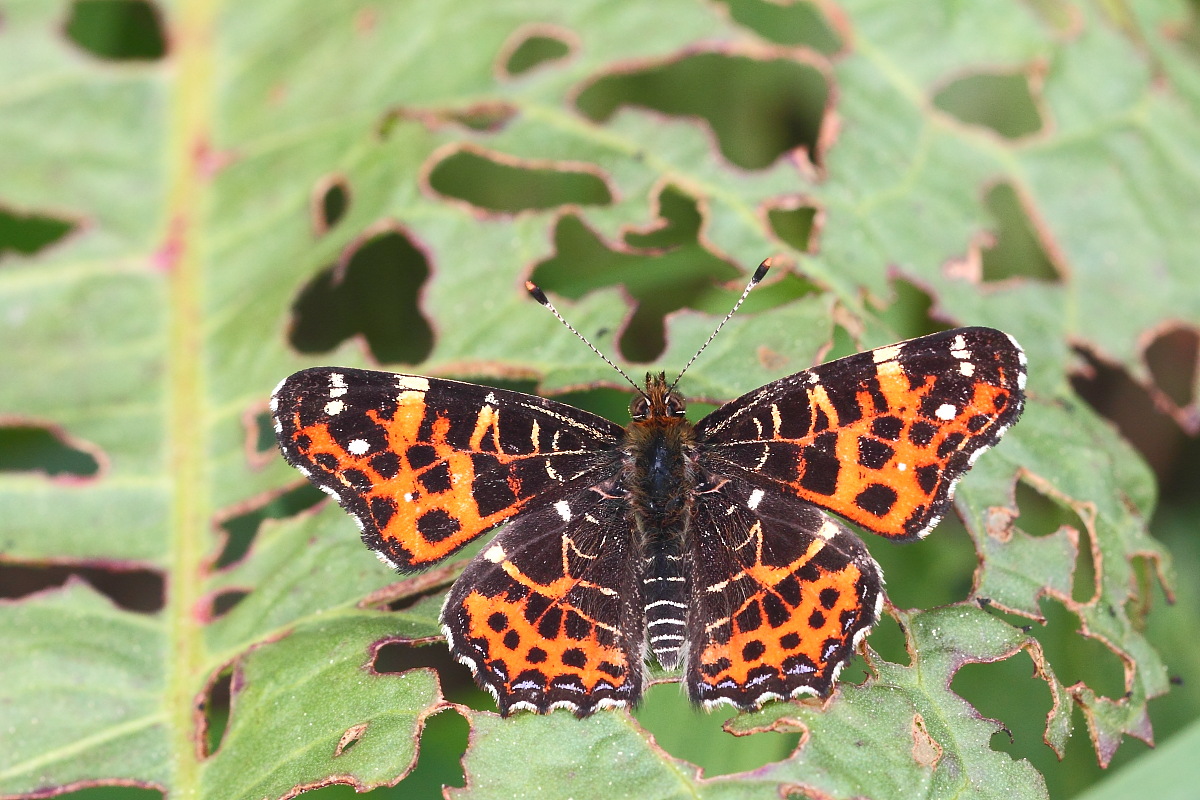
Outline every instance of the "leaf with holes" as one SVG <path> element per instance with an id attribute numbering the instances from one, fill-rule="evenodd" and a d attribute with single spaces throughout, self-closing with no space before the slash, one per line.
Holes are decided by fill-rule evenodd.
<path id="1" fill-rule="evenodd" d="M 8 3 L 0 14 L 0 72 L 7 80 L 0 131 L 0 509 L 0 627 L 7 650 L 0 697 L 0 796 L 34 796 L 111 783 L 203 797 L 282 797 L 334 781 L 361 787 L 461 784 L 461 795 L 611 796 L 621 786 L 685 795 L 808 794 L 953 797 L 978 788 L 1023 798 L 1069 793 L 1098 778 L 1095 763 L 1137 758 L 1154 710 L 1160 738 L 1200 712 L 1200 696 L 1185 684 L 1168 710 L 1148 705 L 1169 688 L 1164 662 L 1190 664 L 1196 603 L 1151 613 L 1152 600 L 1171 597 L 1172 561 L 1147 530 L 1154 517 L 1187 549 L 1195 512 L 1177 489 L 1158 497 L 1154 471 L 1184 487 L 1179 432 L 1199 429 L 1200 289 L 1188 216 L 1200 203 L 1200 83 L 1194 20 L 1180 1 L 1123 9 L 982 0 L 971 4 L 767 3 L 751 0 L 491 4 L 313 3 L 279 0 L 213 8 L 122 2 Z M 777 703 L 731 721 L 695 713 L 671 687 L 652 686 L 640 711 L 501 719 L 439 640 L 438 608 L 472 549 L 429 572 L 399 579 L 362 548 L 352 521 L 277 457 L 266 402 L 279 379 L 314 364 L 395 369 L 553 395 L 625 424 L 629 399 L 620 380 L 523 292 L 532 277 L 584 334 L 635 372 L 681 369 L 736 297 L 749 267 L 770 255 L 778 265 L 682 381 L 694 411 L 832 358 L 954 325 L 991 325 L 1015 335 L 1029 354 L 1028 406 L 1021 422 L 960 483 L 952 517 L 918 545 L 869 541 L 894 605 L 827 703 Z M 449 718 L 471 725 L 469 740 L 429 733 Z M 1072 709 L 1082 710 L 1088 736 L 1069 738 Z M 1192 569 L 1183 569 L 1181 598 L 1193 597 Z"/>

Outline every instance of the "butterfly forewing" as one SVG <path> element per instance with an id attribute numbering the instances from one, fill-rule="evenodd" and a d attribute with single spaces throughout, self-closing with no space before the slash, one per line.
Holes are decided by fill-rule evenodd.
<path id="1" fill-rule="evenodd" d="M 783 491 L 830 510 L 874 532 L 899 540 L 924 536 L 940 520 L 949 504 L 954 485 L 982 451 L 993 445 L 1021 413 L 1025 377 L 1025 356 L 1009 335 L 988 328 L 963 328 L 920 338 L 839 359 L 764 386 L 714 411 L 697 425 L 697 438 L 717 469 L 724 469 L 760 485 Z"/>
<path id="2" fill-rule="evenodd" d="M 355 369 L 320 367 L 296 373 L 277 387 L 272 400 L 278 436 L 285 458 L 359 520 L 365 543 L 400 570 L 419 569 L 441 560 L 477 536 L 522 511 L 546 506 L 599 480 L 599 474 L 610 466 L 623 429 L 601 417 L 539 397 L 461 382 Z"/>

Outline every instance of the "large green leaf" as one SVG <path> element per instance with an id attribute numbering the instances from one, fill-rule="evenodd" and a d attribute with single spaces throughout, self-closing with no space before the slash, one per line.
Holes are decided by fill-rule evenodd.
<path id="1" fill-rule="evenodd" d="M 333 782 L 368 788 L 401 781 L 416 762 L 426 719 L 452 709 L 470 722 L 463 796 L 777 796 L 788 788 L 831 796 L 1047 796 L 1042 775 L 991 737 L 999 729 L 957 694 L 960 668 L 1031 656 L 1038 681 L 990 684 L 989 703 L 1015 709 L 1036 682 L 1045 744 L 1062 754 L 1078 707 L 1099 760 L 1107 764 L 1126 734 L 1151 739 L 1147 702 L 1168 690 L 1163 660 L 1144 634 L 1142 610 L 1157 582 L 1170 586 L 1171 560 L 1147 531 L 1157 487 L 1142 459 L 1071 388 L 1080 348 L 1157 391 L 1143 352 L 1163 328 L 1200 326 L 1200 280 L 1189 230 L 1200 196 L 1200 77 L 1184 2 L 1081 5 L 993 0 L 771 5 L 757 0 L 629 2 L 168 2 L 157 9 L 168 53 L 120 39 L 152 18 L 138 2 L 11 0 L 0 11 L 0 506 L 1 608 L 0 795 L 35 795 L 101 784 L 156 786 L 177 796 L 276 798 Z M 779 265 L 683 380 L 689 396 L 719 402 L 832 355 L 925 332 L 931 321 L 992 325 L 1015 334 L 1031 359 L 1027 414 L 958 488 L 965 534 L 944 530 L 899 556 L 872 540 L 895 595 L 943 608 L 897 610 L 865 654 L 866 682 L 845 685 L 826 703 L 775 704 L 726 725 L 775 754 L 779 731 L 800 732 L 794 752 L 731 765 L 715 778 L 658 746 L 646 730 L 694 725 L 682 696 L 640 714 L 496 718 L 451 665 L 377 669 L 378 648 L 437 638 L 436 610 L 456 565 L 400 582 L 360 547 L 352 521 L 330 504 L 317 508 L 270 444 L 265 401 L 281 377 L 316 362 L 415 369 L 557 392 L 622 382 L 523 292 L 534 274 L 576 326 L 607 352 L 678 371 L 736 296 L 732 278 L 773 253 Z M 164 604 L 119 604 L 76 579 L 49 589 L 51 565 L 66 565 L 94 581 L 147 572 L 162 579 Z M 1092 644 L 1119 676 L 1112 686 L 1058 653 Z M 223 679 L 231 686 L 229 719 L 208 710 Z M 956 535 L 974 546 L 976 564 L 949 559 Z M 26 463 L 17 451 L 30 437 L 53 444 Z M 1066 615 L 1077 629 L 1060 636 L 1039 623 Z M 572 398 L 605 409 L 612 396 L 596 391 Z M 38 593 L 19 588 L 17 576 L 43 576 Z"/>

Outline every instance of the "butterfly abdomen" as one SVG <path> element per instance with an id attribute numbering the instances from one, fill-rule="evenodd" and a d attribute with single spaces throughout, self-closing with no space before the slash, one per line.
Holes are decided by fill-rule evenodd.
<path id="1" fill-rule="evenodd" d="M 631 507 L 640 546 L 647 643 L 656 660 L 666 669 L 676 668 L 684 651 L 689 589 L 685 560 L 685 536 L 694 478 L 691 425 L 681 418 L 654 417 L 644 422 L 634 422 L 627 435 L 633 457 L 627 476 Z"/>

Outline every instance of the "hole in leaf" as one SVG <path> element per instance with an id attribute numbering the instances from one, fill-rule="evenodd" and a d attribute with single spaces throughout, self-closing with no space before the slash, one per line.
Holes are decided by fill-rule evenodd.
<path id="1" fill-rule="evenodd" d="M 823 75 L 810 65 L 787 59 L 760 60 L 717 53 L 703 53 L 683 57 L 657 66 L 600 77 L 580 93 L 576 103 L 583 113 L 598 123 L 608 119 L 622 105 L 640 106 L 673 116 L 705 118 L 717 138 L 722 155 L 730 162 L 745 169 L 766 169 L 783 154 L 803 146 L 814 163 L 819 163 L 818 142 L 829 88 Z"/>
<path id="2" fill-rule="evenodd" d="M 283 519 L 293 516 L 311 508 L 327 496 L 310 484 L 304 483 L 290 490 L 273 495 L 256 507 L 223 521 L 220 526 L 225 535 L 223 546 L 214 565 L 214 569 L 222 569 L 240 560 L 249 549 L 263 521 L 270 519 Z"/>
<path id="3" fill-rule="evenodd" d="M 1068 686 L 1080 681 L 1102 696 L 1118 699 L 1125 694 L 1124 668 L 1122 660 L 1100 640 L 1082 635 L 1078 616 L 1056 601 L 1046 598 L 1040 606 L 1047 621 L 1045 626 L 1035 625 L 1032 632 L 1042 645 L 1046 658 L 1053 666 L 1058 680 Z M 1111 609 L 1106 613 L 1116 613 Z"/>
<path id="4" fill-rule="evenodd" d="M 367 732 L 369 725 L 366 723 L 363 723 L 352 726 L 344 732 L 333 754 L 333 758 L 338 758 L 353 748 L 362 738 Z"/>
<path id="5" fill-rule="evenodd" d="M 57 800 L 165 800 L 165 794 L 160 790 L 131 786 L 101 786 L 76 790 L 53 795 Z"/>
<path id="6" fill-rule="evenodd" d="M 55 428 L 30 425 L 0 426 L 0 472 L 40 472 L 50 477 L 95 478 L 99 472 L 100 464 L 96 454 L 100 451 L 90 444 L 72 443 L 63 432 Z"/>
<path id="7" fill-rule="evenodd" d="M 1035 133 L 1042 128 L 1041 117 L 1033 98 L 1028 78 L 1024 73 L 1009 74 L 979 73 L 958 78 L 937 92 L 933 99 L 933 105 L 964 123 L 989 128 L 1004 138 L 1015 139 Z"/>
<path id="8" fill-rule="evenodd" d="M 793 208 L 781 207 L 768 208 L 768 221 L 774 233 L 783 241 L 800 252 L 812 253 L 816 251 L 814 231 L 818 210 L 815 206 L 799 205 Z"/>
<path id="9" fill-rule="evenodd" d="M 703 220 L 697 201 L 672 185 L 667 185 L 658 194 L 656 199 L 658 219 L 645 229 L 628 231 L 624 236 L 624 241 L 629 247 L 644 250 L 664 250 L 697 243 Z"/>
<path id="10" fill-rule="evenodd" d="M 443 602 L 447 587 L 446 583 L 432 585 L 422 591 L 418 591 L 399 597 L 384 604 L 383 608 L 390 612 L 398 612 L 409 611 L 422 604 L 430 602 L 436 598 L 439 606 Z"/>
<path id="11" fill-rule="evenodd" d="M 454 660 L 444 642 L 438 642 L 427 645 L 415 645 L 398 642 L 390 642 L 377 648 L 371 669 L 377 674 L 397 674 L 420 668 L 433 669 L 438 675 L 444 697 L 451 702 L 461 703 L 477 710 L 495 710 L 496 706 L 490 695 L 477 686 L 468 668 Z"/>
<path id="12" fill-rule="evenodd" d="M 881 306 L 879 316 L 883 325 L 899 339 L 907 339 L 947 330 L 947 326 L 933 319 L 930 312 L 933 306 L 933 299 L 929 292 L 912 282 L 899 278 L 891 280 L 893 296 L 886 306 Z"/>
<path id="13" fill-rule="evenodd" d="M 1009 733 L 1000 730 L 990 739 L 993 749 L 1011 754 L 1013 758 L 1026 758 L 1038 765 L 1055 756 L 1043 743 L 1047 715 L 1053 706 L 1049 687 L 1045 681 L 1033 675 L 1033 666 L 1027 653 L 1023 651 L 1007 659 L 989 663 L 965 663 L 954 675 L 951 682 L 952 691 L 962 697 L 985 717 L 998 720 L 1007 727 Z"/>
<path id="14" fill-rule="evenodd" d="M 231 708 L 231 700 L 233 665 L 229 664 L 210 683 L 200 709 L 204 736 L 204 758 L 217 753 L 228 727 Z"/>
<path id="15" fill-rule="evenodd" d="M 1200 337 L 1194 329 L 1179 327 L 1161 331 L 1144 351 L 1144 359 L 1158 389 L 1166 400 L 1177 409 L 1185 407 L 1194 402 L 1197 382 L 1198 362 L 1200 358 Z"/>
<path id="16" fill-rule="evenodd" d="M 620 336 L 619 349 L 626 359 L 635 363 L 651 361 L 665 350 L 665 317 L 669 312 L 698 304 L 701 295 L 713 291 L 717 282 L 732 279 L 738 275 L 737 270 L 698 245 L 677 248 L 663 254 L 645 255 L 613 251 L 575 216 L 567 215 L 559 220 L 554 235 L 556 254 L 536 266 L 531 279 L 547 291 L 578 299 L 588 292 L 607 286 L 622 285 L 630 296 L 635 307 Z"/>
<path id="17" fill-rule="evenodd" d="M 493 102 L 480 104 L 455 112 L 448 112 L 443 116 L 446 120 L 456 123 L 470 130 L 478 132 L 498 132 L 503 126 L 519 112 L 515 107 L 504 103 Z"/>
<path id="18" fill-rule="evenodd" d="M 210 614 L 210 621 L 218 619 L 228 613 L 241 602 L 244 598 L 248 596 L 249 592 L 244 590 L 227 590 L 219 593 L 212 598 Z"/>
<path id="19" fill-rule="evenodd" d="M 413 770 L 394 787 L 380 787 L 368 793 L 378 800 L 407 800 L 419 798 L 444 798 L 444 786 L 462 787 L 464 782 L 461 759 L 468 746 L 469 725 L 461 715 L 447 709 L 426 719 L 420 734 L 418 761 Z M 355 792 L 354 787 L 343 783 L 336 783 L 303 792 L 301 796 L 308 800 L 353 800 L 364 796 Z"/>
<path id="20" fill-rule="evenodd" d="M 26 215 L 18 215 L 0 207 L 0 258 L 9 250 L 26 255 L 34 254 L 56 243 L 76 229 L 77 223 L 54 217 L 31 213 Z"/>
<path id="21" fill-rule="evenodd" d="M 461 200 L 488 211 L 508 213 L 553 208 L 564 205 L 606 205 L 613 201 L 605 180 L 595 173 L 576 169 L 554 168 L 497 154 L 459 150 L 437 162 L 429 176 L 429 184 L 439 194 Z"/>
<path id="22" fill-rule="evenodd" d="M 892 616 L 885 612 L 877 625 L 870 633 L 867 639 L 869 646 L 878 656 L 891 663 L 907 666 L 911 664 L 911 657 L 907 650 L 904 630 Z M 857 681 L 857 676 L 868 670 L 861 657 L 856 654 L 855 658 L 848 664 L 839 677 L 839 681 Z"/>
<path id="23" fill-rule="evenodd" d="M 805 46 L 827 55 L 833 55 L 841 50 L 841 42 L 815 4 L 807 2 L 780 3 L 769 0 L 718 0 L 728 7 L 731 18 L 739 24 L 751 30 L 768 41 L 789 46 Z"/>
<path id="24" fill-rule="evenodd" d="M 150 614 L 161 611 L 165 603 L 165 580 L 162 573 L 148 569 L 90 566 L 56 565 L 30 565 L 11 563 L 0 563 L 0 598 L 18 598 L 65 584 L 72 577 L 82 579 L 121 608 L 132 612 Z"/>
<path id="25" fill-rule="evenodd" d="M 1095 592 L 1095 573 L 1089 532 L 1084 522 L 1074 510 L 1041 492 L 1023 479 L 1016 483 L 1015 497 L 1018 513 L 1015 524 L 1023 533 L 1037 537 L 1050 535 L 1065 527 L 1073 529 L 1078 533 L 1078 552 L 1072 580 L 1072 598 L 1081 604 L 1090 601 Z"/>
<path id="26" fill-rule="evenodd" d="M 1080 532 L 1085 532 L 1084 524 L 1077 514 L 1036 489 L 1024 480 L 1019 480 L 1016 485 L 1015 500 L 1018 510 L 1017 525 L 1026 534 L 1037 537 L 1051 535 L 1066 525 Z"/>
<path id="27" fill-rule="evenodd" d="M 385 114 L 378 127 L 378 136 L 385 141 L 400 123 L 406 121 L 416 121 L 434 131 L 451 123 L 475 132 L 498 132 L 511 119 L 517 115 L 518 111 L 516 107 L 503 102 L 483 102 L 460 109 L 409 109 L 393 110 Z"/>
<path id="28" fill-rule="evenodd" d="M 985 205 L 997 224 L 997 232 L 994 244 L 982 250 L 982 279 L 987 283 L 1013 278 L 1021 278 L 1060 283 L 1062 278 L 1045 251 L 1013 187 L 1008 183 L 999 183 L 992 187 L 985 196 Z"/>
<path id="29" fill-rule="evenodd" d="M 571 44 L 563 37 L 552 35 L 547 29 L 541 28 L 536 32 L 524 37 L 512 50 L 505 63 L 502 70 L 511 76 L 517 76 L 544 64 L 563 59 L 571 53 Z"/>
<path id="30" fill-rule="evenodd" d="M 350 198 L 349 183 L 342 177 L 338 176 L 321 180 L 314 189 L 312 200 L 312 215 L 315 230 L 318 235 L 324 235 L 342 219 L 349 206 Z"/>
<path id="31" fill-rule="evenodd" d="M 249 467 L 256 470 L 262 469 L 280 457 L 271 415 L 267 412 L 250 409 L 242 417 L 244 429 L 246 459 Z"/>
<path id="32" fill-rule="evenodd" d="M 707 713 L 693 707 L 683 694 L 678 683 L 660 683 L 648 687 L 643 702 L 633 713 L 638 722 L 653 735 L 657 744 L 673 756 L 700 765 L 706 776 L 721 775 L 752 770 L 773 762 L 784 760 L 795 750 L 800 738 L 798 733 L 763 732 L 737 738 L 722 730 L 722 725 L 735 712 L 723 708 L 713 713 Z"/>
<path id="33" fill-rule="evenodd" d="M 83 49 L 97 57 L 114 60 L 159 60 L 166 54 L 166 43 L 160 19 L 154 6 L 142 0 L 75 0 L 66 27 L 67 36 Z"/>
<path id="34" fill-rule="evenodd" d="M 289 341 L 301 353 L 322 353 L 331 350 L 350 337 L 362 335 L 375 360 L 382 363 L 416 364 L 428 357 L 433 345 L 433 331 L 418 307 L 420 291 L 429 274 L 429 266 L 424 254 L 402 233 L 395 230 L 377 234 L 352 248 L 340 263 L 323 270 L 302 290 L 294 305 Z"/>
<path id="35" fill-rule="evenodd" d="M 1113 423 L 1123 438 L 1137 450 L 1162 482 L 1170 475 L 1185 446 L 1185 438 L 1176 423 L 1159 409 L 1145 388 L 1133 381 L 1125 371 L 1104 362 L 1081 349 L 1075 351 L 1081 358 L 1083 366 L 1070 377 L 1075 392 L 1098 413 Z"/>
<path id="36" fill-rule="evenodd" d="M 620 285 L 632 300 L 633 310 L 619 337 L 618 347 L 624 358 L 635 363 L 652 361 L 665 350 L 665 315 L 684 307 L 723 316 L 744 288 L 738 281 L 741 272 L 709 251 L 698 239 L 703 220 L 696 201 L 669 184 L 659 194 L 657 203 L 660 219 L 645 229 L 628 231 L 623 240 L 633 252 L 621 247 L 611 248 L 575 215 L 563 215 L 555 229 L 555 255 L 535 266 L 531 279 L 547 291 L 577 300 L 594 289 Z M 820 289 L 800 276 L 782 270 L 779 278 L 760 287 L 749 297 L 741 313 L 752 313 L 787 303 Z M 587 333 L 598 346 L 607 330 L 603 334 Z"/>

